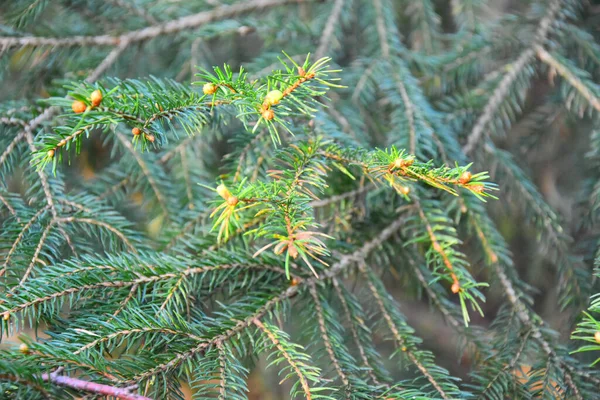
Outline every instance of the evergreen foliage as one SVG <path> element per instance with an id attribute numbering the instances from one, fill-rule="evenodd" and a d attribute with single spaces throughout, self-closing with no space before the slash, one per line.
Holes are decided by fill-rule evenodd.
<path id="1" fill-rule="evenodd" d="M 572 0 L 521 1 L 511 12 L 495 15 L 486 0 L 417 1 L 363 0 L 274 0 L 173 2 L 168 0 L 16 0 L 0 4 L 0 224 L 1 397 L 6 399 L 79 398 L 163 399 L 192 398 L 247 399 L 250 375 L 264 365 L 293 399 L 455 399 L 600 398 L 600 311 L 598 242 L 600 131 L 600 46 L 596 26 L 598 5 Z M 537 187 L 529 156 L 541 147 L 552 123 L 586 138 L 585 171 L 578 187 L 577 227 Z M 564 318 L 572 339 L 561 337 L 554 322 L 543 319 L 534 282 L 522 275 L 502 223 L 506 209 L 537 242 L 534 257 L 542 259 L 557 291 L 552 308 Z M 461 342 L 449 365 L 405 313 L 409 301 L 428 300 L 442 332 L 454 332 Z M 468 373 L 460 378 L 453 368 L 464 360 Z"/>

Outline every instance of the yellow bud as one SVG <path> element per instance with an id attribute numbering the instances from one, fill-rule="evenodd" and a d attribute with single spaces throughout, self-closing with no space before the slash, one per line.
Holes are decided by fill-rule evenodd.
<path id="1" fill-rule="evenodd" d="M 279 90 L 273 90 L 269 92 L 268 92 L 265 98 L 264 103 L 270 105 L 274 105 L 278 104 L 283 97 L 283 93 Z"/>
<path id="2" fill-rule="evenodd" d="M 454 282 L 451 288 L 452 293 L 456 294 L 457 293 L 460 291 L 460 286 L 458 282 Z"/>
<path id="3" fill-rule="evenodd" d="M 267 109 L 262 112 L 262 116 L 265 120 L 269 121 L 275 118 L 275 114 L 273 110 L 269 108 L 270 109 Z"/>
<path id="4" fill-rule="evenodd" d="M 220 184 L 217 188 L 216 190 L 219 195 L 224 199 L 227 200 L 232 196 L 230 192 L 224 184 Z"/>
<path id="5" fill-rule="evenodd" d="M 595 332 L 594 337 L 595 341 L 600 344 L 600 331 L 596 331 L 598 332 Z"/>
<path id="6" fill-rule="evenodd" d="M 19 351 L 24 354 L 28 354 L 29 352 L 29 348 L 27 344 L 26 343 L 22 343 L 19 348 Z"/>
<path id="7" fill-rule="evenodd" d="M 206 95 L 210 95 L 214 94 L 217 91 L 218 87 L 218 86 L 212 83 L 207 83 L 203 85 L 203 93 Z"/>
<path id="8" fill-rule="evenodd" d="M 469 182 L 472 178 L 472 176 L 471 172 L 467 171 L 466 171 L 462 173 L 459 179 L 459 183 L 461 184 L 465 184 Z"/>
<path id="9" fill-rule="evenodd" d="M 91 93 L 91 98 L 90 96 L 91 102 L 93 107 L 96 107 L 100 105 L 102 101 L 103 97 L 103 96 L 100 90 L 96 90 Z"/>
<path id="10" fill-rule="evenodd" d="M 55 152 L 56 151 L 52 149 L 48 151 L 47 154 L 49 158 L 55 157 L 54 156 Z"/>
<path id="11" fill-rule="evenodd" d="M 228 205 L 232 206 L 232 207 L 237 205 L 239 201 L 237 197 L 235 196 L 231 196 L 226 200 L 228 204 Z"/>
<path id="12" fill-rule="evenodd" d="M 5 314 L 4 312 L 3 319 L 4 321 L 8 321 L 10 319 L 10 315 L 7 311 Z"/>

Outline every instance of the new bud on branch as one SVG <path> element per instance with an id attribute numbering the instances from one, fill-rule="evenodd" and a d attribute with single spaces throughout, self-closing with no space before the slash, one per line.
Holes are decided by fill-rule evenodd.
<path id="1" fill-rule="evenodd" d="M 273 90 L 269 92 L 268 92 L 266 96 L 265 97 L 264 104 L 267 105 L 275 105 L 279 103 L 283 97 L 283 93 L 279 90 Z"/>
<path id="2" fill-rule="evenodd" d="M 82 101 L 74 101 L 72 104 L 72 111 L 75 113 L 83 113 L 86 109 L 87 108 L 86 104 Z"/>
<path id="3" fill-rule="evenodd" d="M 218 86 L 212 83 L 207 83 L 203 85 L 203 93 L 206 95 L 211 95 L 217 92 Z"/>
<path id="4" fill-rule="evenodd" d="M 96 90 L 91 93 L 91 98 L 90 96 L 92 106 L 94 107 L 98 107 L 101 103 L 103 99 L 103 96 L 100 90 Z"/>

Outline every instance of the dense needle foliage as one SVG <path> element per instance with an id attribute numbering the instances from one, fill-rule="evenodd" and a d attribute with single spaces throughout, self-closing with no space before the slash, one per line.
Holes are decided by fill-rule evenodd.
<path id="1" fill-rule="evenodd" d="M 598 5 L 576 0 L 522 1 L 503 13 L 484 0 L 327 0 L 172 1 L 168 0 L 18 0 L 0 3 L 0 310 L 1 317 L 0 397 L 10 399 L 118 398 L 125 399 L 206 398 L 245 399 L 252 395 L 251 374 L 274 374 L 288 397 L 315 399 L 453 399 L 600 398 L 600 300 L 594 274 L 600 203 L 600 54 Z M 580 146 L 564 146 L 570 165 L 554 160 L 545 170 L 566 172 L 570 197 L 565 205 L 554 180 L 539 177 L 538 154 L 544 146 L 565 136 Z M 515 236 L 531 244 L 528 257 L 513 256 Z M 450 333 L 456 339 L 451 356 L 436 354 Z M 548 302 L 559 322 L 545 319 L 539 301 Z M 431 307 L 416 318 L 406 313 L 422 301 Z M 414 328 L 413 323 L 430 316 L 436 324 Z M 523 276 L 530 267 L 545 278 Z M 549 278 L 553 295 L 542 293 Z"/>

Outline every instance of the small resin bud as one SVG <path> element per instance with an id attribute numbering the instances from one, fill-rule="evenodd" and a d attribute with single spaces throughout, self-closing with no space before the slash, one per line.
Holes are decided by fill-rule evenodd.
<path id="1" fill-rule="evenodd" d="M 305 70 L 301 67 L 298 67 L 298 75 L 302 77 L 304 77 L 306 74 Z"/>
<path id="2" fill-rule="evenodd" d="M 7 311 L 6 313 L 4 313 L 2 318 L 3 318 L 4 321 L 8 321 L 10 319 L 10 315 Z"/>
<path id="3" fill-rule="evenodd" d="M 212 83 L 207 83 L 203 85 L 203 93 L 206 95 L 211 95 L 217 92 L 218 86 Z"/>
<path id="4" fill-rule="evenodd" d="M 238 204 L 239 200 L 236 196 L 231 196 L 226 200 L 228 204 L 228 205 L 232 206 L 236 206 Z"/>
<path id="5" fill-rule="evenodd" d="M 60 147 L 64 147 L 62 146 L 66 145 L 67 141 L 64 139 L 60 141 L 57 146 Z"/>
<path id="6" fill-rule="evenodd" d="M 283 97 L 283 93 L 279 90 L 273 90 L 269 92 L 268 91 L 263 104 L 274 105 L 278 104 Z"/>
<path id="7" fill-rule="evenodd" d="M 83 113 L 86 109 L 87 107 L 85 103 L 81 101 L 74 101 L 72 104 L 72 109 L 74 113 Z"/>
<path id="8" fill-rule="evenodd" d="M 232 195 L 228 189 L 224 184 L 219 184 L 216 190 L 217 192 L 223 199 L 228 200 L 232 197 Z"/>
<path id="9" fill-rule="evenodd" d="M 457 293 L 460 291 L 460 286 L 458 282 L 454 282 L 451 287 L 451 289 L 452 293 L 456 294 Z"/>
<path id="10" fill-rule="evenodd" d="M 297 286 L 299 283 L 299 279 L 295 277 L 293 277 L 290 282 L 290 285 L 293 286 Z"/>
<path id="11" fill-rule="evenodd" d="M 262 111 L 262 116 L 265 120 L 269 121 L 275 118 L 275 114 L 273 110 L 269 108 Z"/>
<path id="12" fill-rule="evenodd" d="M 406 186 L 400 186 L 399 189 L 399 191 L 401 194 L 406 196 L 407 195 L 410 193 L 410 188 Z"/>
<path id="13" fill-rule="evenodd" d="M 19 347 L 19 351 L 24 354 L 28 354 L 30 349 L 26 343 L 22 343 Z"/>
<path id="14" fill-rule="evenodd" d="M 101 103 L 103 99 L 103 96 L 100 90 L 96 90 L 91 93 L 91 98 L 90 96 L 92 106 L 94 107 L 98 107 Z"/>
<path id="15" fill-rule="evenodd" d="M 55 153 L 55 151 L 56 150 L 52 149 L 48 151 L 47 154 L 49 158 L 50 158 L 54 157 Z"/>
<path id="16" fill-rule="evenodd" d="M 458 181 L 459 181 L 459 183 L 464 185 L 464 184 L 468 183 L 472 179 L 472 175 L 471 172 L 467 171 L 466 171 L 462 173 Z"/>
<path id="17" fill-rule="evenodd" d="M 596 342 L 600 344 L 600 331 L 596 331 L 594 335 L 594 338 Z"/>
<path id="18" fill-rule="evenodd" d="M 132 130 L 132 134 L 135 136 L 136 136 L 140 135 L 141 131 L 138 127 L 134 127 Z"/>
<path id="19" fill-rule="evenodd" d="M 145 134 L 145 136 L 146 140 L 150 141 L 152 144 L 155 140 L 155 136 L 150 134 Z"/>

